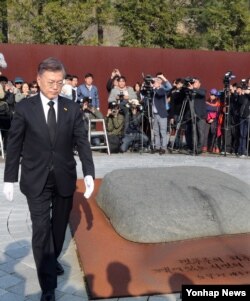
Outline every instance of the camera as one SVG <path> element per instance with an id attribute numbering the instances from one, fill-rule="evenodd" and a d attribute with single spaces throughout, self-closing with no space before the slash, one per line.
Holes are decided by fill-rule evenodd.
<path id="1" fill-rule="evenodd" d="M 240 83 L 240 87 L 244 90 L 247 90 L 248 88 L 248 81 L 245 79 L 241 79 Z"/>
<path id="2" fill-rule="evenodd" d="M 229 86 L 230 80 L 236 78 L 235 74 L 234 76 L 232 72 L 233 71 L 229 71 L 225 73 L 224 77 L 223 82 L 225 86 Z"/>
<path id="3" fill-rule="evenodd" d="M 84 97 L 84 98 L 80 100 L 80 108 L 82 109 L 84 105 L 84 103 L 88 102 L 87 103 L 87 108 L 90 108 L 88 109 L 92 108 L 92 98 L 88 97 Z"/>
<path id="4" fill-rule="evenodd" d="M 110 109 L 112 114 L 116 114 L 119 110 L 119 104 L 117 102 L 113 101 L 114 102 L 110 102 L 108 106 L 108 109 Z"/>
<path id="5" fill-rule="evenodd" d="M 193 85 L 195 82 L 195 78 L 193 77 L 187 77 L 183 79 L 183 85 L 181 89 L 185 94 L 185 95 L 190 97 L 194 95 L 195 93 L 196 92 L 192 89 L 190 89 L 190 85 Z"/>
<path id="6" fill-rule="evenodd" d="M 121 92 L 117 95 L 116 99 L 117 97 L 118 104 L 124 100 L 124 94 L 122 90 L 119 91 Z"/>
<path id="7" fill-rule="evenodd" d="M 149 92 L 152 92 L 153 90 L 152 84 L 155 82 L 154 78 L 149 74 L 150 75 L 146 75 L 143 79 L 144 81 L 142 86 L 142 90 Z"/>
<path id="8" fill-rule="evenodd" d="M 150 74 L 148 76 L 147 74 L 144 78 L 144 85 L 147 86 L 151 86 L 151 84 L 153 84 L 155 80 L 154 79 Z"/>
<path id="9" fill-rule="evenodd" d="M 195 78 L 191 77 L 187 77 L 183 79 L 183 87 L 184 87 L 188 88 L 190 84 L 192 84 L 190 85 L 194 84 L 195 80 Z"/>
<path id="10" fill-rule="evenodd" d="M 126 105 L 126 107 L 130 109 L 130 110 L 137 109 L 137 111 L 141 112 L 143 111 L 143 107 L 139 102 L 137 99 L 131 99 L 133 100 L 129 100 L 129 101 Z"/>

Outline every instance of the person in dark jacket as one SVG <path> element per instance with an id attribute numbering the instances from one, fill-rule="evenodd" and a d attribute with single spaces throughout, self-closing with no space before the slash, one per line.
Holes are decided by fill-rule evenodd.
<path id="1" fill-rule="evenodd" d="M 198 154 L 202 153 L 202 147 L 204 143 L 204 137 L 206 121 L 206 90 L 201 87 L 201 83 L 198 78 L 194 78 L 193 82 L 189 83 L 188 89 L 190 90 L 191 97 L 191 101 L 189 106 L 192 106 L 187 112 L 185 120 L 187 120 L 186 136 L 187 144 L 188 149 L 192 152 Z M 191 109 L 193 111 L 193 117 Z"/>
<path id="2" fill-rule="evenodd" d="M 239 99 L 240 111 L 239 109 L 240 121 L 240 132 L 239 147 L 238 152 L 239 156 L 243 158 L 248 155 L 247 150 L 247 145 L 249 136 L 249 132 L 250 112 L 250 90 L 246 89 L 247 90 L 243 90 L 243 93 Z"/>
<path id="3" fill-rule="evenodd" d="M 162 80 L 157 77 L 154 80 L 153 87 L 152 110 L 153 118 L 153 122 L 154 144 L 154 149 L 152 149 L 152 153 L 158 152 L 161 155 L 166 153 L 167 145 L 168 141 L 167 140 L 167 117 L 168 115 L 166 107 L 166 92 L 162 86 Z"/>

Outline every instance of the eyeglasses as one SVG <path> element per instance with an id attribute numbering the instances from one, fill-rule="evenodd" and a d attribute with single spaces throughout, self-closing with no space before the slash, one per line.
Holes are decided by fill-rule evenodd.
<path id="1" fill-rule="evenodd" d="M 56 84 L 56 87 L 62 87 L 63 83 L 63 81 L 57 81 L 59 82 L 53 81 L 48 81 L 47 84 L 50 88 L 54 87 Z"/>

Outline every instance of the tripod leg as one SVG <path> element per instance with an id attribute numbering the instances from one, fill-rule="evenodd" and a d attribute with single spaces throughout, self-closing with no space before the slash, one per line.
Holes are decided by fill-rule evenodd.
<path id="1" fill-rule="evenodd" d="M 175 134 L 170 148 L 169 146 L 169 149 L 168 149 L 171 154 L 173 151 L 174 146 L 176 139 L 176 138 L 178 134 L 182 123 L 185 110 L 187 101 L 187 98 L 185 98 L 182 105 L 180 112 L 178 123 L 177 122 Z"/>
<path id="2" fill-rule="evenodd" d="M 192 126 L 192 130 L 193 146 L 193 154 L 194 156 L 197 152 L 197 123 L 196 116 L 194 108 L 194 101 L 190 99 L 189 102 L 190 110 L 191 114 Z"/>

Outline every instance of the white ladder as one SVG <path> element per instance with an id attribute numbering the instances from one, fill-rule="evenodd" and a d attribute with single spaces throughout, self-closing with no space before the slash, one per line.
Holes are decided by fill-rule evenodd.
<path id="1" fill-rule="evenodd" d="M 106 128 L 105 121 L 104 119 L 89 119 L 89 124 L 88 139 L 92 150 L 93 149 L 107 149 L 107 152 L 109 156 L 110 154 L 110 150 L 109 145 Z M 100 143 L 102 144 L 98 146 L 92 146 L 91 143 L 91 138 L 94 137 L 100 137 L 98 136 L 103 136 L 104 138 L 104 143 Z M 102 130 L 92 130 L 91 127 L 92 123 L 95 123 L 96 125 L 100 122 L 102 126 Z"/>

